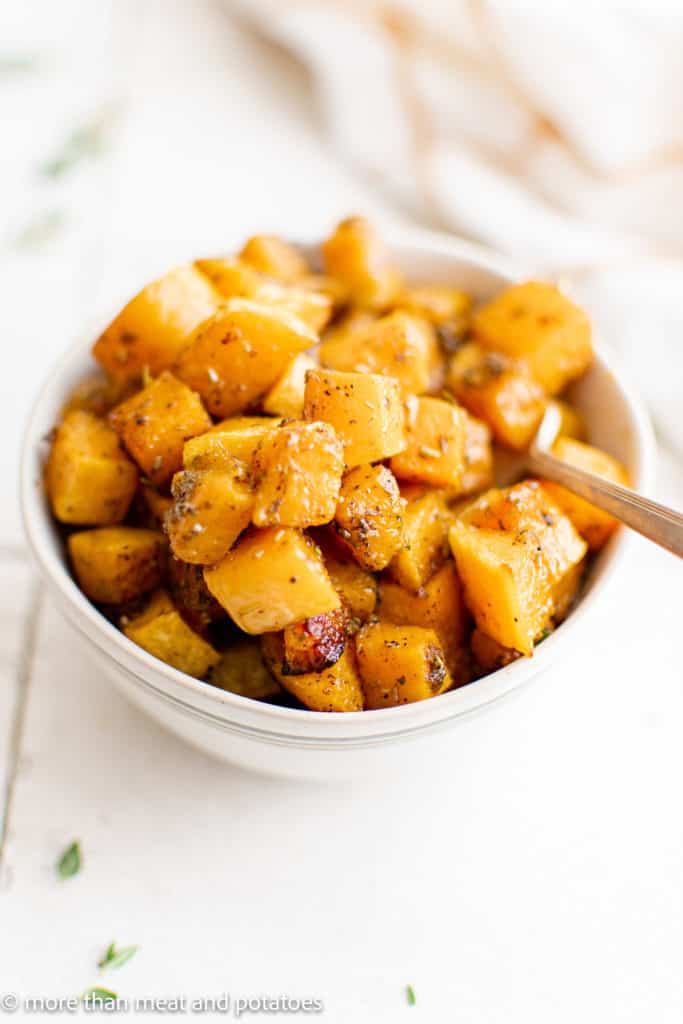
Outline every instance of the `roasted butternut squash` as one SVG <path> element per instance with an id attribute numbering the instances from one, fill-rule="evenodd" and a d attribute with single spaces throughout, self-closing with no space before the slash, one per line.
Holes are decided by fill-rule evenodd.
<path id="1" fill-rule="evenodd" d="M 453 356 L 449 365 L 447 380 L 448 387 L 457 400 L 473 415 L 479 417 L 489 425 L 497 441 L 515 450 L 521 450 L 527 447 L 537 430 L 545 410 L 545 396 L 541 387 L 529 374 L 523 365 L 516 365 L 506 357 L 486 350 L 473 342 L 462 346 Z"/>
<path id="2" fill-rule="evenodd" d="M 388 579 L 379 581 L 379 620 L 401 625 L 417 625 L 435 630 L 450 666 L 467 638 L 469 616 L 464 601 L 463 590 L 453 560 L 449 559 L 416 593 Z"/>
<path id="3" fill-rule="evenodd" d="M 245 477 L 243 467 L 234 459 L 233 464 L 216 470 L 184 470 L 174 476 L 172 487 L 173 505 L 165 520 L 165 526 L 174 555 L 184 561 L 199 564 L 212 564 L 220 560 L 229 550 L 242 532 L 250 524 L 254 501 L 253 492 Z"/>
<path id="4" fill-rule="evenodd" d="M 123 632 L 135 643 L 156 657 L 180 671 L 199 678 L 204 677 L 211 666 L 219 661 L 219 654 L 208 642 L 192 630 L 172 604 L 167 608 L 168 597 L 157 598 L 153 597 L 148 608 L 143 611 L 141 615 L 130 620 L 123 628 Z"/>
<path id="5" fill-rule="evenodd" d="M 161 532 L 140 528 L 121 526 L 112 526 L 77 532 L 70 535 L 67 542 L 70 559 L 80 587 L 89 598 L 96 603 L 116 605 L 130 601 L 157 587 L 163 579 L 166 559 L 166 540 Z"/>
<path id="6" fill-rule="evenodd" d="M 315 370 L 317 366 L 316 362 L 305 353 L 301 353 L 292 360 L 283 374 L 263 400 L 262 406 L 264 411 L 270 415 L 302 419 L 304 411 L 304 401 L 305 379 L 308 370 Z"/>
<path id="7" fill-rule="evenodd" d="M 332 424 L 344 446 L 344 459 L 348 468 L 385 459 L 405 449 L 404 414 L 398 381 L 378 375 L 351 373 L 321 369 L 307 371 L 305 383 L 304 416 L 309 420 L 322 420 Z"/>
<path id="8" fill-rule="evenodd" d="M 109 412 L 109 422 L 121 438 L 124 446 L 150 481 L 157 486 L 164 486 L 182 465 L 184 444 L 187 440 L 209 429 L 212 423 L 198 395 L 166 370 L 140 391 Z"/>
<path id="9" fill-rule="evenodd" d="M 349 631 L 349 614 L 347 609 L 342 605 L 333 611 L 314 616 L 288 626 L 283 631 L 284 650 L 282 664 L 282 672 L 286 675 L 299 675 L 315 672 L 321 672 L 335 663 L 343 655 Z"/>
<path id="10" fill-rule="evenodd" d="M 118 436 L 107 424 L 88 412 L 73 410 L 67 414 L 55 431 L 46 468 L 46 485 L 54 516 L 62 523 L 85 525 L 110 525 L 119 522 L 125 517 L 136 490 L 139 472 L 120 447 Z"/>
<path id="11" fill-rule="evenodd" d="M 92 354 L 111 376 L 120 379 L 139 380 L 145 367 L 155 376 L 169 369 L 197 326 L 215 313 L 220 301 L 220 296 L 206 277 L 192 266 L 182 266 L 170 272 L 146 287 L 127 304 L 95 343 Z"/>
<path id="12" fill-rule="evenodd" d="M 323 422 L 292 421 L 286 423 L 264 436 L 255 454 L 252 467 L 255 495 L 252 520 L 256 526 L 275 526 L 311 527 L 329 522 L 334 516 L 339 497 L 344 464 L 342 444 L 331 425 Z"/>
<path id="13" fill-rule="evenodd" d="M 329 712 L 344 712 L 359 711 L 363 709 L 363 694 L 354 658 L 350 646 L 346 647 L 340 658 L 332 665 L 322 671 L 297 675 L 286 674 L 283 669 L 284 644 L 281 633 L 268 633 L 262 637 L 261 644 L 262 653 L 265 661 L 276 680 L 311 710 Z"/>
<path id="14" fill-rule="evenodd" d="M 308 264 L 300 249 L 294 245 L 278 237 L 270 235 L 255 235 L 247 240 L 240 253 L 240 259 L 256 269 L 259 273 L 287 282 L 293 282 L 307 274 L 309 270 Z"/>
<path id="15" fill-rule="evenodd" d="M 217 565 L 205 568 L 204 575 L 209 590 L 243 631 L 252 634 L 278 631 L 295 622 L 336 609 L 340 606 L 340 599 L 326 571 L 320 551 L 310 539 L 299 530 L 284 527 L 272 528 L 247 533 Z"/>
<path id="16" fill-rule="evenodd" d="M 247 299 L 235 298 L 227 301 L 213 317 L 205 322 L 195 333 L 174 367 L 175 374 L 201 396 L 211 415 L 225 417 L 242 411 L 268 391 L 283 373 L 293 357 L 316 343 L 317 335 L 307 325 L 287 311 L 273 309 Z"/>
<path id="17" fill-rule="evenodd" d="M 326 273 L 341 280 L 347 288 L 352 302 L 357 305 L 377 309 L 387 309 L 396 299 L 401 289 L 401 277 L 391 265 L 386 250 L 371 225 L 364 218 L 354 217 L 340 223 L 333 234 L 321 246 Z"/>
<path id="18" fill-rule="evenodd" d="M 385 623 L 365 625 L 356 636 L 356 656 L 366 707 L 372 709 L 389 707 L 430 698 L 447 690 L 452 684 L 444 653 L 434 630 L 414 626 L 402 626 Z"/>
<path id="19" fill-rule="evenodd" d="M 448 542 L 448 533 L 452 517 L 448 509 L 446 492 L 438 490 L 429 490 L 407 502 L 403 515 L 402 544 L 389 566 L 389 573 L 400 584 L 410 590 L 417 591 L 426 583 L 450 553 Z"/>
<path id="20" fill-rule="evenodd" d="M 406 401 L 406 448 L 390 460 L 391 469 L 399 479 L 426 483 L 436 487 L 444 487 L 456 492 L 461 492 L 465 467 L 466 417 L 463 409 L 453 403 L 435 398 L 410 396 Z"/>
<path id="21" fill-rule="evenodd" d="M 529 282 L 509 287 L 477 311 L 473 317 L 472 328 L 476 340 L 486 348 L 523 362 L 531 375 L 548 395 L 557 395 L 573 380 L 585 372 L 593 358 L 590 323 L 584 312 L 577 307 L 552 284 L 539 282 Z"/>
<path id="22" fill-rule="evenodd" d="M 276 698 L 282 693 L 282 689 L 267 667 L 262 656 L 260 642 L 252 638 L 246 638 L 237 642 L 221 653 L 220 659 L 210 670 L 208 681 L 221 689 L 226 690 L 251 699 L 268 701 Z"/>
<path id="23" fill-rule="evenodd" d="M 219 469 L 225 466 L 231 467 L 236 459 L 247 467 L 251 466 L 257 447 L 265 436 L 281 424 L 282 419 L 260 416 L 243 416 L 225 419 L 203 434 L 189 440 L 185 445 L 183 451 L 183 466 L 188 469 Z"/>
<path id="24" fill-rule="evenodd" d="M 386 567 L 401 546 L 404 504 L 395 478 L 387 466 L 359 466 L 347 473 L 342 482 L 335 518 L 335 524 L 339 534 L 349 547 L 357 561 L 363 568 L 377 571 Z"/>

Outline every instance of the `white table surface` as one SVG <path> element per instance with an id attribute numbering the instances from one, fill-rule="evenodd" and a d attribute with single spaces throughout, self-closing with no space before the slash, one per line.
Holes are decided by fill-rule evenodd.
<path id="1" fill-rule="evenodd" d="M 634 537 L 630 560 L 571 660 L 502 706 L 453 733 L 452 747 L 417 776 L 339 788 L 278 783 L 229 769 L 184 746 L 143 717 L 75 656 L 68 629 L 42 594 L 24 551 L 14 488 L 20 427 L 38 382 L 84 320 L 178 259 L 233 247 L 257 228 L 315 236 L 352 209 L 389 218 L 377 196 L 347 176 L 320 142 L 312 109 L 305 118 L 307 81 L 265 45 L 244 34 L 210 1 L 31 2 L 0 13 L 0 122 L 3 127 L 3 195 L 0 262 L 5 364 L 1 388 L 3 498 L 0 507 L 0 800 L 4 834 L 0 870 L 0 989 L 21 996 L 71 996 L 100 981 L 126 998 L 282 994 L 323 999 L 326 1022 L 462 1021 L 470 1024 L 680 1021 L 683 1010 L 683 830 L 679 797 L 683 775 L 680 563 Z M 104 108 L 115 111 L 104 152 L 55 181 L 38 173 L 72 131 Z M 683 506 L 683 473 L 675 457 L 661 453 L 659 496 Z M 57 882 L 53 865 L 62 849 L 76 837 L 83 844 L 84 870 L 71 881 Z M 141 948 L 123 969 L 98 977 L 96 961 L 111 940 Z M 414 985 L 418 1005 L 407 1006 L 405 984 Z M 257 73 L 264 59 L 276 68 L 269 78 Z"/>

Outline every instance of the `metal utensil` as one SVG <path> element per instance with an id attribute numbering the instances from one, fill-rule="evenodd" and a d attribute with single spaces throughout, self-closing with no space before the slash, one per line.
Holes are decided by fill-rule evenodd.
<path id="1" fill-rule="evenodd" d="M 549 405 L 524 461 L 525 467 L 535 475 L 553 481 L 624 523 L 644 536 L 677 555 L 683 558 L 683 514 L 644 497 L 631 489 L 616 484 L 587 471 L 571 465 L 552 454 L 550 450 L 557 436 L 560 425 L 560 414 L 555 406 Z"/>

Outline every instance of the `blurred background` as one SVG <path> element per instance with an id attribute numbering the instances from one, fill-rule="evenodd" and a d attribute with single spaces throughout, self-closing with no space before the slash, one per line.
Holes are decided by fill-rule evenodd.
<path id="1" fill-rule="evenodd" d="M 308 239 L 319 237 L 341 216 L 362 212 L 388 226 L 417 226 L 461 235 L 503 251 L 526 271 L 556 277 L 586 305 L 645 393 L 669 458 L 678 462 L 683 446 L 680 400 L 683 377 L 683 12 L 679 4 L 510 3 L 493 0 L 25 0 L 0 7 L 0 120 L 3 126 L 0 219 L 0 279 L 5 354 L 0 425 L 13 442 L 3 446 L 3 468 L 15 475 L 19 431 L 32 396 L 48 368 L 84 324 L 174 263 L 235 248 L 250 233 L 266 231 Z M 0 513 L 1 537 L 10 545 L 21 542 L 18 511 L 6 501 Z"/>

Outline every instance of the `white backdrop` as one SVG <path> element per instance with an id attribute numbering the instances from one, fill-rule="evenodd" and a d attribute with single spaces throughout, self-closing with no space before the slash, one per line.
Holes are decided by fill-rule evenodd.
<path id="1" fill-rule="evenodd" d="M 41 597 L 24 554 L 15 494 L 16 456 L 22 422 L 39 381 L 83 322 L 175 261 L 230 248 L 257 229 L 316 237 L 349 211 L 405 221 L 409 202 L 394 206 L 384 182 L 359 169 L 332 133 L 306 67 L 229 17 L 219 2 L 173 0 L 28 0 L 0 8 L 0 124 L 2 128 L 0 255 L 4 371 L 0 380 L 3 486 L 0 517 L 0 808 L 4 808 L 0 876 L 0 986 L 27 995 L 73 995 L 97 980 L 96 960 L 110 940 L 142 945 L 136 958 L 103 981 L 125 996 L 277 992 L 324 997 L 328 1021 L 459 1020 L 473 1023 L 678 1022 L 683 1011 L 680 957 L 683 918 L 681 796 L 680 566 L 638 540 L 628 569 L 597 617 L 585 649 L 515 700 L 454 735 L 452 754 L 415 778 L 330 790 L 249 779 L 186 749 L 142 718 L 76 659 L 65 627 Z M 683 505 L 683 483 L 676 448 L 680 388 L 680 267 L 672 259 L 645 278 L 641 265 L 575 282 L 644 383 L 664 429 L 659 495 Z M 84 845 L 85 871 L 67 884 L 55 882 L 53 864 L 60 850 L 75 837 Z M 668 354 L 649 375 L 644 357 L 665 335 Z M 416 987 L 417 1006 L 406 1006 L 405 984 Z"/>

